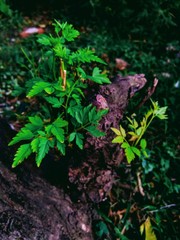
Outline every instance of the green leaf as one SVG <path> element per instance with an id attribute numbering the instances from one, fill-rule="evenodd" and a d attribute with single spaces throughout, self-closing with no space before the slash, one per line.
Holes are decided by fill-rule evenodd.
<path id="1" fill-rule="evenodd" d="M 30 122 L 31 123 L 27 123 L 25 126 L 25 128 L 33 132 L 35 132 L 42 129 L 43 125 L 43 121 L 42 120 L 39 116 L 34 116 L 36 117 L 30 117 L 28 118 Z"/>
<path id="2" fill-rule="evenodd" d="M 129 143 L 125 142 L 123 142 L 121 146 L 123 148 L 125 148 L 130 147 Z"/>
<path id="3" fill-rule="evenodd" d="M 128 163 L 132 163 L 130 162 L 135 159 L 135 155 L 131 147 L 128 143 L 125 142 L 121 145 L 122 149 L 123 147 L 125 151 L 125 155 L 127 159 Z"/>
<path id="4" fill-rule="evenodd" d="M 149 157 L 148 153 L 146 149 L 144 149 L 143 148 L 142 153 L 146 159 L 147 158 Z"/>
<path id="5" fill-rule="evenodd" d="M 91 135 L 92 135 L 96 137 L 100 137 L 105 136 L 105 133 L 97 129 L 96 126 L 92 125 L 85 128 Z"/>
<path id="6" fill-rule="evenodd" d="M 163 107 L 162 107 L 158 109 L 155 113 L 158 118 L 162 120 L 166 119 L 169 117 L 164 113 L 166 113 L 167 107 L 167 106 Z"/>
<path id="7" fill-rule="evenodd" d="M 137 123 L 136 119 L 133 119 L 133 125 L 135 130 L 138 126 L 138 121 Z"/>
<path id="8" fill-rule="evenodd" d="M 67 111 L 71 116 L 75 118 L 75 116 L 76 112 L 81 110 L 82 108 L 82 106 L 81 105 L 77 105 L 77 103 L 73 100 L 71 100 L 68 108 Z"/>
<path id="9" fill-rule="evenodd" d="M 56 108 L 60 108 L 62 105 L 64 101 L 64 98 L 59 99 L 55 97 L 45 97 L 45 100 L 51 104 L 52 104 L 52 107 Z"/>
<path id="10" fill-rule="evenodd" d="M 133 146 L 131 146 L 131 150 L 139 157 L 140 157 L 141 153 L 139 149 Z"/>
<path id="11" fill-rule="evenodd" d="M 136 132 L 138 136 L 140 136 L 143 130 L 143 127 L 138 127 L 140 128 L 136 129 Z"/>
<path id="12" fill-rule="evenodd" d="M 78 123 L 83 124 L 83 114 L 82 109 L 81 111 L 75 112 L 75 119 L 76 119 Z"/>
<path id="13" fill-rule="evenodd" d="M 122 136 L 119 136 L 115 137 L 112 141 L 112 143 L 123 143 L 124 142 L 124 138 Z"/>
<path id="14" fill-rule="evenodd" d="M 75 139 L 76 133 L 77 132 L 72 132 L 69 137 L 69 142 L 71 142 Z"/>
<path id="15" fill-rule="evenodd" d="M 49 146 L 48 139 L 44 137 L 39 137 L 38 153 L 37 154 L 36 159 L 36 163 L 38 167 L 39 167 L 42 161 L 42 160 L 48 152 L 49 150 Z"/>
<path id="16" fill-rule="evenodd" d="M 127 159 L 128 163 L 132 163 L 130 162 L 135 159 L 135 156 L 131 148 L 132 147 L 127 147 L 129 148 L 125 148 L 125 152 Z"/>
<path id="17" fill-rule="evenodd" d="M 50 37 L 44 34 L 42 34 L 38 36 L 38 38 L 37 42 L 38 42 L 43 45 L 47 46 L 51 46 L 52 45 L 50 39 Z"/>
<path id="18" fill-rule="evenodd" d="M 117 135 L 121 136 L 121 132 L 119 130 L 115 128 L 111 128 L 112 131 Z"/>
<path id="19" fill-rule="evenodd" d="M 109 233 L 109 231 L 107 225 L 102 221 L 100 221 L 100 222 L 96 224 L 96 227 L 100 230 L 96 231 L 97 236 L 101 238 L 104 236 L 102 235 L 108 235 Z"/>
<path id="20" fill-rule="evenodd" d="M 97 116 L 97 111 L 95 107 L 94 107 L 88 112 L 88 116 L 89 122 L 93 122 L 92 123 L 96 121 L 97 119 L 98 121 Z"/>
<path id="21" fill-rule="evenodd" d="M 64 135 L 64 130 L 63 129 L 56 126 L 57 125 L 52 125 L 51 131 L 52 133 L 60 143 L 63 143 L 65 138 Z"/>
<path id="22" fill-rule="evenodd" d="M 43 90 L 44 92 L 44 89 L 51 86 L 51 84 L 47 82 L 37 82 L 32 88 L 28 94 L 27 96 L 28 98 L 33 97 L 33 96 L 38 94 L 42 92 Z"/>
<path id="23" fill-rule="evenodd" d="M 82 134 L 78 133 L 76 133 L 76 145 L 81 149 L 83 149 L 83 140 L 84 138 Z"/>
<path id="24" fill-rule="evenodd" d="M 30 143 L 28 144 L 24 144 L 19 147 L 17 151 L 13 160 L 12 168 L 13 166 L 13 168 L 15 167 L 24 161 L 24 159 L 28 158 L 29 156 L 32 152 Z"/>
<path id="25" fill-rule="evenodd" d="M 69 55 L 69 64 L 72 64 L 76 62 L 80 62 L 85 63 L 85 62 L 89 63 L 93 61 L 98 62 L 104 64 L 106 64 L 103 60 L 96 56 L 95 56 L 93 51 L 87 48 L 83 48 L 85 49 L 80 49 L 77 51 L 72 53 L 70 57 Z"/>
<path id="26" fill-rule="evenodd" d="M 71 94 L 73 95 L 71 97 L 75 100 L 77 104 L 80 104 L 81 103 L 81 99 L 79 95 L 75 94 Z"/>
<path id="27" fill-rule="evenodd" d="M 33 134 L 30 130 L 23 128 L 22 128 L 19 133 L 16 134 L 16 135 L 11 141 L 8 145 L 10 146 L 13 145 L 18 142 L 24 140 L 28 140 L 32 139 L 34 135 Z"/>
<path id="28" fill-rule="evenodd" d="M 6 3 L 6 0 L 1 0 L 0 3 L 0 12 L 1 12 L 10 17 L 12 17 L 12 13 L 13 13 L 9 6 L 10 5 Z"/>
<path id="29" fill-rule="evenodd" d="M 126 136 L 126 132 L 124 128 L 120 125 L 120 129 L 119 127 L 121 135 L 125 138 Z"/>
<path id="30" fill-rule="evenodd" d="M 56 55 L 57 56 L 63 59 L 65 59 L 69 56 L 70 52 L 71 51 L 67 48 L 63 46 L 59 43 L 59 44 L 56 45 L 53 49 Z"/>
<path id="31" fill-rule="evenodd" d="M 57 147 L 60 152 L 64 155 L 65 155 L 65 144 L 58 141 L 57 142 Z"/>
<path id="32" fill-rule="evenodd" d="M 31 144 L 32 152 L 36 152 L 37 153 L 38 152 L 39 142 L 39 137 L 38 137 L 36 138 L 35 138 L 32 140 L 30 144 Z"/>
<path id="33" fill-rule="evenodd" d="M 46 93 L 51 94 L 55 91 L 54 87 L 50 86 L 51 87 L 46 87 L 44 90 Z"/>
<path id="34" fill-rule="evenodd" d="M 80 67 L 76 68 L 76 69 L 80 78 L 85 79 L 86 79 L 87 76 L 84 70 Z"/>
<path id="35" fill-rule="evenodd" d="M 71 24 L 69 24 L 65 23 L 67 24 L 63 27 L 62 32 L 62 36 L 68 41 L 72 41 L 79 36 L 79 31 L 75 30 Z"/>
<path id="36" fill-rule="evenodd" d="M 147 145 L 147 141 L 145 139 L 141 139 L 140 144 L 140 145 L 142 149 L 146 149 Z"/>
<path id="37" fill-rule="evenodd" d="M 43 126 L 43 121 L 39 116 L 35 116 L 33 117 L 29 117 L 29 121 L 34 125 L 39 126 Z"/>
<path id="38" fill-rule="evenodd" d="M 50 131 L 53 134 L 59 142 L 63 143 L 65 138 L 64 136 L 64 132 L 63 127 L 67 126 L 68 124 L 68 122 L 60 118 L 57 118 L 52 124 L 48 126 L 50 128 L 46 130 Z"/>
<path id="39" fill-rule="evenodd" d="M 102 74 L 100 69 L 97 67 L 96 66 L 93 70 L 92 76 L 89 76 L 90 80 L 91 80 L 99 84 L 107 83 L 111 83 L 109 79 L 106 74 Z"/>
<path id="40" fill-rule="evenodd" d="M 53 125 L 57 127 L 57 128 L 61 128 L 64 127 L 68 125 L 68 122 L 67 121 L 62 119 L 63 118 L 58 117 L 53 123 Z"/>

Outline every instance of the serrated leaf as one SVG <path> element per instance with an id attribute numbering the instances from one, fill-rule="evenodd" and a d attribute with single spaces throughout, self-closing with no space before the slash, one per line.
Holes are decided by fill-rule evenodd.
<path id="1" fill-rule="evenodd" d="M 44 90 L 46 93 L 51 94 L 54 92 L 54 89 L 51 85 L 50 87 L 46 87 Z"/>
<path id="2" fill-rule="evenodd" d="M 30 143 L 28 144 L 24 144 L 19 147 L 17 151 L 13 160 L 12 168 L 13 166 L 13 168 L 15 167 L 24 161 L 24 159 L 28 158 L 29 156 L 32 152 Z"/>
<path id="3" fill-rule="evenodd" d="M 33 96 L 38 94 L 42 92 L 43 90 L 44 92 L 44 89 L 51 86 L 51 84 L 47 82 L 37 82 L 32 88 L 29 92 L 27 96 L 27 97 L 31 98 L 29 97 L 33 97 Z"/>
<path id="4" fill-rule="evenodd" d="M 121 136 L 122 135 L 120 131 L 119 130 L 115 128 L 111 128 L 112 131 L 117 135 Z"/>
<path id="5" fill-rule="evenodd" d="M 75 117 L 75 114 L 76 112 L 81 110 L 82 109 L 81 105 L 77 105 L 77 103 L 73 100 L 71 100 L 68 108 L 67 111 L 72 117 Z"/>
<path id="6" fill-rule="evenodd" d="M 94 121 L 98 121 L 101 120 L 102 117 L 107 114 L 109 110 L 107 109 L 101 109 L 103 110 L 99 110 L 97 111 L 96 109 L 96 118 L 95 116 Z M 94 108 L 95 108 L 95 107 L 94 106 Z"/>
<path id="7" fill-rule="evenodd" d="M 32 152 L 36 152 L 37 153 L 38 152 L 39 142 L 39 138 L 36 138 L 32 140 L 30 144 L 31 144 Z"/>
<path id="8" fill-rule="evenodd" d="M 68 122 L 67 121 L 62 119 L 63 118 L 58 117 L 53 123 L 53 125 L 57 127 L 57 128 L 61 128 L 64 127 L 68 125 Z"/>
<path id="9" fill-rule="evenodd" d="M 124 142 L 124 138 L 122 136 L 119 136 L 115 137 L 112 141 L 112 143 L 123 143 Z"/>
<path id="10" fill-rule="evenodd" d="M 38 116 L 33 116 L 35 117 L 30 117 L 28 118 L 30 122 L 34 125 L 39 126 L 43 126 L 43 120 Z"/>
<path id="11" fill-rule="evenodd" d="M 38 36 L 38 38 L 37 42 L 38 42 L 43 45 L 47 46 L 51 46 L 51 44 L 50 37 L 44 34 L 42 34 Z"/>
<path id="12" fill-rule="evenodd" d="M 39 167 L 43 159 L 47 153 L 48 153 L 49 149 L 48 139 L 44 137 L 43 138 L 39 137 L 38 154 L 37 152 L 36 159 L 36 163 L 38 167 Z"/>
<path id="13" fill-rule="evenodd" d="M 34 135 L 33 134 L 30 130 L 23 128 L 22 128 L 19 133 L 16 134 L 16 135 L 11 141 L 8 145 L 10 146 L 13 145 L 18 142 L 24 140 L 28 140 L 32 139 Z"/>
<path id="14" fill-rule="evenodd" d="M 92 135 L 96 137 L 100 137 L 105 136 L 105 133 L 97 129 L 96 126 L 91 125 L 91 126 L 86 127 L 85 129 Z"/>
<path id="15" fill-rule="evenodd" d="M 129 143 L 125 142 L 123 142 L 121 146 L 123 148 L 125 148 L 130 147 Z"/>
<path id="16" fill-rule="evenodd" d="M 79 34 L 79 31 L 75 30 L 73 26 L 70 24 L 66 24 L 64 28 L 62 30 L 62 36 L 68 41 L 72 41 L 79 36 L 80 32 Z"/>
<path id="17" fill-rule="evenodd" d="M 160 108 L 156 111 L 156 115 L 159 119 L 164 120 L 168 118 L 168 116 L 164 113 L 166 113 L 167 107 L 162 107 Z"/>
<path id="18" fill-rule="evenodd" d="M 83 48 L 85 49 L 80 49 L 77 51 L 72 53 L 69 57 L 69 64 L 71 64 L 76 62 L 80 62 L 85 63 L 85 62 L 89 63 L 93 61 L 98 62 L 104 64 L 106 64 L 103 60 L 96 56 L 95 56 L 93 51 L 87 48 Z"/>
<path id="19" fill-rule="evenodd" d="M 131 148 L 132 147 L 128 144 L 130 143 L 124 142 L 123 142 L 121 146 L 123 148 L 124 148 L 126 158 L 127 158 L 128 163 L 132 163 L 130 162 L 135 159 L 135 155 Z"/>
<path id="20" fill-rule="evenodd" d="M 129 147 L 125 148 L 125 153 L 128 163 L 132 163 L 130 162 L 135 159 L 135 155 L 131 148 L 132 147 Z"/>
<path id="21" fill-rule="evenodd" d="M 142 149 L 146 149 L 147 145 L 147 141 L 145 139 L 141 139 L 140 144 L 140 145 Z"/>
<path id="22" fill-rule="evenodd" d="M 83 149 L 83 140 L 84 138 L 82 134 L 78 133 L 76 133 L 76 145 L 81 149 Z"/>
<path id="23" fill-rule="evenodd" d="M 76 119 L 78 123 L 83 124 L 83 122 L 82 111 L 77 111 L 79 112 L 75 112 L 75 119 Z"/>
<path id="24" fill-rule="evenodd" d="M 71 94 L 73 95 L 71 97 L 75 100 L 77 104 L 80 104 L 81 103 L 81 99 L 79 95 L 75 94 Z"/>
<path id="25" fill-rule="evenodd" d="M 51 132 L 56 138 L 60 143 L 63 143 L 65 138 L 64 135 L 64 130 L 63 129 L 56 126 L 57 125 L 52 125 L 51 130 Z"/>
<path id="26" fill-rule="evenodd" d="M 64 101 L 64 99 L 63 98 L 59 99 L 55 97 L 45 97 L 46 101 L 50 103 L 51 105 L 52 103 L 52 107 L 56 108 L 60 108 L 62 105 Z"/>
<path id="27" fill-rule="evenodd" d="M 89 76 L 90 80 L 91 80 L 99 84 L 107 83 L 111 83 L 109 79 L 106 74 L 102 74 L 100 69 L 97 67 L 96 66 L 93 70 L 92 76 Z"/>
<path id="28" fill-rule="evenodd" d="M 57 145 L 56 145 L 59 151 L 64 155 L 65 155 L 65 144 L 58 141 L 57 140 Z"/>
<path id="29" fill-rule="evenodd" d="M 59 43 L 60 44 L 56 44 L 56 45 L 53 49 L 55 53 L 55 55 L 63 59 L 65 59 L 69 56 L 70 52 L 71 51 L 67 48 L 63 46 Z"/>
<path id="30" fill-rule="evenodd" d="M 86 75 L 87 76 L 84 70 L 80 67 L 79 67 L 75 69 L 77 70 L 77 71 L 80 77 L 80 78 L 85 79 L 86 79 Z"/>
<path id="31" fill-rule="evenodd" d="M 89 111 L 88 116 L 89 122 L 93 122 L 96 121 L 97 113 L 97 111 L 95 107 L 94 107 Z"/>

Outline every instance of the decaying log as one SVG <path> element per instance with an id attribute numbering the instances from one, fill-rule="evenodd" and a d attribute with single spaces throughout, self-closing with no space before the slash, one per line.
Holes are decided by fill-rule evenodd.
<path id="1" fill-rule="evenodd" d="M 117 127 L 125 109 L 129 99 L 134 93 L 142 88 L 146 82 L 146 80 L 143 75 L 136 75 L 134 76 L 125 78 L 117 77 L 113 83 L 107 86 L 102 86 L 96 96 L 96 104 L 98 108 L 108 108 L 109 112 L 100 123 L 100 129 L 104 130 L 107 134 L 105 138 L 103 137 L 97 140 L 90 136 L 87 137 L 87 142 L 84 150 L 79 154 L 72 154 L 68 159 L 70 164 L 67 167 L 67 186 L 66 190 L 52 184 L 42 177 L 42 171 L 37 170 L 28 162 L 19 166 L 15 169 L 11 168 L 12 159 L 14 154 L 13 149 L 8 147 L 8 143 L 13 134 L 13 132 L 7 124 L 1 118 L 0 123 L 0 239 L 5 240 L 14 240 L 18 239 L 27 240 L 66 240 L 70 239 L 81 240 L 89 240 L 94 239 L 92 228 L 92 224 L 94 220 L 99 219 L 92 204 L 105 200 L 106 194 L 111 188 L 114 178 L 116 174 L 114 170 L 114 162 L 117 157 L 113 157 L 113 151 L 117 153 L 117 147 L 112 146 L 108 141 L 111 139 L 110 127 Z M 76 202 L 72 201 L 72 191 L 82 193 L 76 198 Z M 123 153 L 118 149 L 119 159 Z M 79 159 L 73 159 L 77 155 Z"/>
<path id="2" fill-rule="evenodd" d="M 25 164 L 13 170 L 10 166 L 12 160 L 13 154 L 7 146 L 8 140 L 12 133 L 8 125 L 2 120 L 0 120 L 0 138 L 1 142 L 0 149 L 1 156 L 0 165 L 0 240 L 14 240 L 18 239 L 27 240 L 63 240 L 80 239 L 89 240 L 93 239 L 92 232 L 92 218 L 93 210 L 89 204 L 73 203 L 67 194 L 65 194 L 64 190 L 54 186 L 49 183 L 40 176 L 40 172 Z"/>

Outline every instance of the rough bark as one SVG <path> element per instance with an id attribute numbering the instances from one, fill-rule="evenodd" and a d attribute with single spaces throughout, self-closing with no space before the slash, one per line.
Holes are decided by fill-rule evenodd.
<path id="1" fill-rule="evenodd" d="M 114 168 L 119 162 L 123 155 L 120 149 L 110 144 L 111 136 L 110 127 L 117 127 L 127 105 L 129 97 L 132 97 L 134 93 L 143 87 L 146 81 L 143 75 L 137 75 L 137 76 L 125 78 L 117 77 L 113 83 L 108 86 L 101 87 L 96 97 L 96 105 L 100 108 L 107 107 L 110 111 L 100 124 L 100 128 L 107 133 L 106 138 L 95 139 L 88 135 L 86 146 L 83 152 L 69 155 L 66 167 L 66 171 L 60 168 L 61 170 L 60 175 L 65 172 L 66 184 L 66 188 L 56 186 L 42 177 L 42 171 L 36 170 L 30 162 L 22 165 L 16 169 L 11 168 L 12 159 L 14 154 L 13 149 L 7 147 L 9 141 L 13 134 L 13 132 L 5 121 L 0 120 L 0 191 L 0 239 L 5 240 L 14 240 L 18 239 L 27 240 L 66 240 L 70 239 L 81 240 L 89 240 L 94 239 L 92 227 L 93 221 L 98 219 L 93 203 L 101 202 L 105 199 L 112 186 L 116 174 Z M 56 168 L 55 178 L 58 178 L 56 163 L 54 168 L 49 170 L 51 172 Z M 48 163 L 47 161 L 46 167 L 48 172 Z M 104 101 L 104 106 L 101 102 Z M 76 200 L 74 203 L 72 199 Z"/>

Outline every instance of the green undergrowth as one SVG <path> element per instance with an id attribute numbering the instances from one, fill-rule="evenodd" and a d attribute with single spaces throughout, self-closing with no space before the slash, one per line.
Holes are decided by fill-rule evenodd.
<path id="1" fill-rule="evenodd" d="M 145 133 L 146 142 L 140 142 L 142 149 L 147 143 L 148 148 L 147 153 L 148 157 L 139 158 L 138 153 L 130 165 L 125 159 L 116 170 L 118 178 L 104 203 L 96 206 L 103 219 L 95 225 L 96 239 L 154 240 L 159 239 L 175 240 L 179 238 L 178 227 L 179 190 L 178 179 L 179 175 L 180 131 L 179 122 L 180 114 L 180 81 L 179 77 L 180 45 L 177 31 L 179 24 L 179 1 L 154 1 L 148 2 L 140 1 L 136 4 L 132 1 L 118 1 L 118 7 L 114 7 L 113 1 L 89 1 L 85 4 L 75 4 L 69 0 L 65 19 L 69 22 L 74 22 L 81 34 L 71 45 L 71 53 L 77 49 L 87 47 L 106 61 L 107 65 L 102 64 L 104 72 L 111 76 L 118 74 L 125 75 L 137 73 L 144 73 L 148 81 L 144 94 L 147 95 L 146 89 L 153 84 L 155 76 L 159 81 L 152 98 L 156 102 L 161 106 L 167 106 L 168 119 L 164 121 L 154 120 Z M 75 72 L 81 80 L 87 76 L 99 75 L 100 71 L 96 67 L 100 67 L 101 63 L 89 63 L 87 68 L 76 66 L 76 71 L 72 65 L 68 70 L 63 64 L 71 55 L 60 63 L 59 59 L 55 61 L 56 71 L 55 75 L 60 87 L 52 93 L 52 79 L 44 69 L 48 69 L 51 59 L 47 62 L 45 52 L 48 48 L 49 39 L 41 36 L 37 45 L 37 36 L 32 36 L 26 39 L 20 38 L 19 33 L 28 23 L 20 13 L 14 11 L 11 16 L 1 14 L 1 27 L 0 38 L 1 42 L 0 53 L 0 69 L 1 103 L 6 105 L 1 110 L 1 115 L 6 117 L 10 120 L 17 120 L 21 126 L 26 122 L 26 129 L 22 130 L 19 136 L 24 134 L 33 140 L 31 145 L 37 154 L 38 165 L 40 164 L 43 155 L 38 155 L 37 146 L 43 150 L 40 144 L 36 146 L 37 139 L 45 140 L 44 132 L 56 140 L 52 140 L 52 146 L 58 138 L 60 152 L 63 153 L 62 143 L 66 138 L 66 143 L 82 146 L 82 135 L 78 135 L 73 129 L 74 121 L 68 131 L 66 119 L 57 119 L 56 107 L 62 105 L 56 94 L 65 93 L 63 98 L 67 99 L 68 91 L 62 91 L 63 75 L 58 69 L 72 71 L 71 78 L 73 82 Z M 135 110 L 143 96 L 137 94 L 130 102 L 121 124 L 126 132 L 128 132 L 128 122 L 127 117 L 135 116 L 136 121 L 140 123 L 150 107 L 150 101 L 146 102 L 140 109 Z M 36 117 L 26 112 L 32 105 L 35 111 L 38 106 L 36 98 L 45 104 L 45 124 L 42 120 L 41 113 Z M 115 58 L 121 58 L 128 62 L 129 66 L 124 69 L 116 69 Z M 38 84 L 33 85 L 30 80 L 38 76 L 45 81 L 45 87 L 40 91 Z M 82 126 L 81 113 L 77 116 L 63 110 L 63 114 L 76 119 L 75 122 Z M 62 132 L 68 133 L 65 138 L 61 138 L 54 132 L 60 127 Z M 32 133 L 30 128 L 42 125 L 42 129 Z M 69 50 L 55 47 L 55 53 L 59 51 L 64 54 Z M 49 108 L 55 112 L 52 119 L 48 117 Z M 53 12 L 59 19 L 63 18 L 57 10 Z M 77 104 L 78 98 L 74 95 L 71 100 Z M 48 26 L 48 31 L 52 32 L 52 28 Z M 46 53 L 52 59 L 52 53 Z M 70 101 L 65 101 L 72 107 Z M 96 112 L 91 107 L 91 113 Z M 77 95 L 81 96 L 81 89 Z M 44 53 L 41 49 L 44 44 Z M 25 99 L 27 94 L 29 100 Z M 34 70 L 31 65 L 35 66 Z"/>

